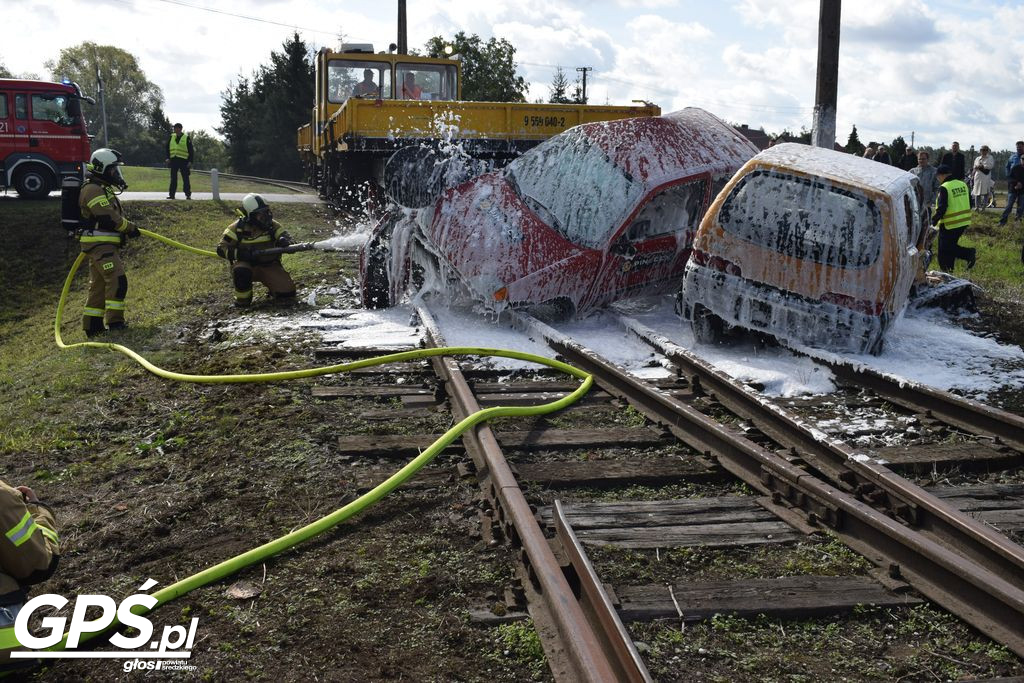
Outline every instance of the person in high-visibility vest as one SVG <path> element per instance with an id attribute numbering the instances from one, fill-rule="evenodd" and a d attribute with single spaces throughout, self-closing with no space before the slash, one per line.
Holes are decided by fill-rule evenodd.
<path id="1" fill-rule="evenodd" d="M 959 246 L 959 239 L 971 224 L 971 209 L 968 188 L 963 181 L 952 177 L 952 169 L 949 165 L 943 164 L 937 168 L 937 174 L 940 184 L 936 199 L 936 204 L 931 223 L 939 228 L 938 247 L 938 263 L 941 270 L 952 271 L 958 258 L 967 261 L 967 269 L 973 268 L 976 262 L 976 249 Z"/>
<path id="2" fill-rule="evenodd" d="M 128 282 L 118 251 L 125 244 L 125 237 L 140 237 L 139 229 L 125 218 L 117 195 L 128 187 L 119 169 L 124 159 L 118 151 L 102 147 L 94 152 L 87 167 L 89 174 L 88 181 L 82 186 L 79 197 L 79 207 L 82 219 L 82 229 L 79 238 L 81 250 L 90 262 L 90 287 L 83 316 L 83 328 L 87 336 L 92 337 L 108 329 L 116 330 L 125 328 L 125 304 Z"/>
<path id="3" fill-rule="evenodd" d="M 167 199 L 175 199 L 177 187 L 177 174 L 181 173 L 183 185 L 183 190 L 187 199 L 191 199 L 190 168 L 194 158 L 194 147 L 190 136 L 183 132 L 183 127 L 181 123 L 176 123 L 173 127 L 174 131 L 171 135 L 168 144 L 168 156 L 166 160 L 170 167 L 170 181 Z"/>
<path id="4" fill-rule="evenodd" d="M 35 660 L 10 659 L 10 651 L 20 647 L 14 633 L 14 623 L 27 598 L 28 587 L 46 580 L 55 572 L 59 561 L 59 539 L 53 514 L 32 489 L 26 486 L 12 487 L 0 481 L 0 544 L 0 678 L 14 670 L 33 665 Z"/>

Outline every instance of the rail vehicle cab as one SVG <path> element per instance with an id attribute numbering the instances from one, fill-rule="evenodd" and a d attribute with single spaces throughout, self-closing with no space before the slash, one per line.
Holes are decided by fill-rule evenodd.
<path id="1" fill-rule="evenodd" d="M 915 276 L 924 269 L 929 230 L 922 220 L 916 176 L 897 168 L 833 150 L 787 142 L 763 151 L 750 160 L 717 195 L 698 230 L 679 296 L 684 318 L 690 321 L 698 343 L 720 342 L 732 327 L 770 335 L 784 342 L 846 352 L 880 354 L 885 332 L 905 308 Z"/>
<path id="2" fill-rule="evenodd" d="M 46 197 L 50 191 L 60 188 L 62 177 L 81 177 L 84 163 L 90 156 L 90 139 L 80 105 L 82 100 L 92 103 L 93 99 L 83 96 L 77 85 L 69 82 L 59 83 L 19 79 L 0 79 L 0 186 L 14 188 L 21 197 L 37 199 Z"/>

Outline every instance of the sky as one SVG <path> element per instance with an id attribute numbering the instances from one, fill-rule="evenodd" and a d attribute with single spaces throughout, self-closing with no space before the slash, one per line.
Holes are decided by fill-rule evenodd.
<path id="1" fill-rule="evenodd" d="M 698 105 L 732 123 L 778 132 L 811 127 L 814 100 L 819 2 L 815 0 L 516 0 L 408 0 L 408 44 L 421 48 L 432 35 L 452 36 L 458 31 L 509 40 L 515 47 L 520 73 L 530 84 L 528 99 L 547 98 L 556 64 L 574 79 L 577 67 L 589 66 L 587 90 L 591 104 L 625 104 L 647 99 L 667 112 Z M 837 139 L 843 145 L 855 124 L 862 142 L 890 141 L 897 136 L 937 148 L 957 139 L 965 150 L 987 144 L 995 150 L 1009 149 L 1024 136 L 1024 42 L 1013 36 L 1024 24 L 1024 0 L 864 0 L 846 1 L 842 10 Z M 310 46 L 337 48 L 340 35 L 347 42 L 371 42 L 379 52 L 396 40 L 397 2 L 281 0 L 1 0 L 0 63 L 17 75 L 50 76 L 43 64 L 58 57 L 60 49 L 88 41 L 119 46 L 137 57 L 147 77 L 163 90 L 166 115 L 191 130 L 213 130 L 220 125 L 221 94 L 241 76 L 251 75 L 296 30 Z M 86 93 L 95 93 L 95 84 L 82 84 Z"/>

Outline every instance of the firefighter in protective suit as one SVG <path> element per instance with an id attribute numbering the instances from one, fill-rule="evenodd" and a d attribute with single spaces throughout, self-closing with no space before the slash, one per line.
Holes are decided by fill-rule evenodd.
<path id="1" fill-rule="evenodd" d="M 231 263 L 234 288 L 235 305 L 241 307 L 250 306 L 253 296 L 253 282 L 258 281 L 266 285 L 272 297 L 279 300 L 293 300 L 296 295 L 296 287 L 291 277 L 281 265 L 281 254 L 261 255 L 259 250 L 277 247 L 286 247 L 292 245 L 292 239 L 279 223 L 274 220 L 270 208 L 260 195 L 251 192 L 242 199 L 241 216 L 224 231 L 222 239 L 217 248 L 217 253 Z"/>
<path id="2" fill-rule="evenodd" d="M 12 487 L 0 480 L 0 537 L 0 679 L 13 670 L 34 664 L 34 660 L 10 659 L 9 652 L 19 647 L 14 632 L 15 620 L 26 600 L 28 586 L 42 582 L 52 575 L 59 561 L 59 540 L 53 515 L 30 488 L 24 486 Z"/>
<path id="3" fill-rule="evenodd" d="M 88 337 L 92 337 L 109 329 L 124 329 L 125 299 L 128 283 L 118 251 L 125 244 L 125 237 L 136 237 L 140 235 L 138 228 L 125 219 L 117 195 L 127 187 L 119 168 L 123 163 L 122 155 L 113 149 L 101 148 L 94 152 L 87 167 L 90 176 L 81 189 L 79 200 L 83 229 L 79 239 L 82 252 L 86 254 L 90 264 L 90 287 L 83 318 L 83 327 Z"/>

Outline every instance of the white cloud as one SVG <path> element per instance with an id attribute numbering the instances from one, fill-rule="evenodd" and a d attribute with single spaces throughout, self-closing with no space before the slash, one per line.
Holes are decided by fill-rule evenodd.
<path id="1" fill-rule="evenodd" d="M 577 66 L 594 66 L 588 85 L 592 102 L 626 104 L 632 99 L 652 100 L 666 111 L 689 105 L 703 106 L 723 118 L 773 131 L 810 125 L 816 63 L 818 0 L 737 0 L 721 3 L 632 0 L 605 2 L 530 0 L 421 0 L 408 6 L 409 45 L 420 48 L 432 35 L 452 35 L 458 31 L 507 38 L 514 46 L 532 97 L 547 97 L 554 64 L 562 65 L 571 80 Z M 1019 103 L 1024 87 L 1024 41 L 1011 39 L 1013 29 L 1024 25 L 1024 6 L 1017 1 L 956 3 L 915 0 L 880 0 L 868 3 L 844 2 L 839 87 L 839 136 L 843 142 L 854 122 L 865 137 L 888 140 L 914 130 L 931 144 L 946 144 L 955 137 L 966 145 L 983 140 L 1001 150 L 1024 135 L 1024 120 Z M 56 57 L 60 49 L 88 41 L 117 45 L 137 56 L 148 78 L 163 89 L 167 115 L 193 129 L 219 126 L 220 95 L 241 74 L 248 77 L 294 29 L 151 0 L 97 0 L 87 3 L 64 0 L 6 1 L 0 33 L 4 65 L 15 73 L 34 72 L 46 77 L 42 62 Z M 335 45 L 339 31 L 351 42 L 372 42 L 380 50 L 396 39 L 394 3 L 364 0 L 203 0 L 209 8 L 287 24 L 292 20 L 309 45 Z"/>

